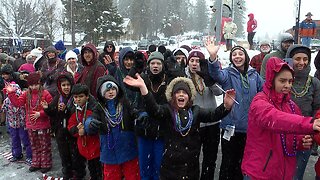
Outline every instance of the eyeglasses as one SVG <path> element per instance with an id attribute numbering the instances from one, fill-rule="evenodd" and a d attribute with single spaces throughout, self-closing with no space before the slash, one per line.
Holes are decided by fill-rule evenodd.
<path id="1" fill-rule="evenodd" d="M 112 45 L 108 45 L 107 48 L 112 48 Z"/>

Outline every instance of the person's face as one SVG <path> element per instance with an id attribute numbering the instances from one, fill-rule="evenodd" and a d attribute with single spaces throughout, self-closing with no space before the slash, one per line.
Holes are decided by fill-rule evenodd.
<path id="1" fill-rule="evenodd" d="M 238 49 L 237 49 L 233 51 L 232 54 L 232 61 L 234 65 L 235 65 L 237 69 L 244 70 L 245 58 L 245 53 L 242 51 Z"/>
<path id="2" fill-rule="evenodd" d="M 289 93 L 291 90 L 292 85 L 293 81 L 293 77 L 291 71 L 286 69 L 280 71 L 276 76 L 274 80 L 275 91 L 278 93 L 289 94 Z"/>
<path id="3" fill-rule="evenodd" d="M 28 51 L 22 54 L 23 59 L 24 58 L 26 58 L 26 56 L 30 54 L 30 51 Z"/>
<path id="4" fill-rule="evenodd" d="M 0 49 L 0 53 L 3 53 L 3 49 L 1 47 Z"/>
<path id="5" fill-rule="evenodd" d="M 34 85 L 29 85 L 29 88 L 32 90 L 39 90 L 40 88 L 40 84 L 32 84 Z"/>
<path id="6" fill-rule="evenodd" d="M 62 92 L 66 95 L 69 95 L 70 94 L 71 86 L 70 82 L 68 81 L 62 81 L 60 85 L 61 87 Z"/>
<path id="7" fill-rule="evenodd" d="M 90 50 L 84 50 L 84 52 L 83 56 L 86 62 L 89 63 L 92 61 L 94 56 L 92 51 Z"/>
<path id="8" fill-rule="evenodd" d="M 190 72 L 194 74 L 195 73 L 197 72 L 195 71 L 200 71 L 200 58 L 198 57 L 191 57 L 188 63 Z"/>
<path id="9" fill-rule="evenodd" d="M 282 49 L 286 52 L 291 45 L 293 45 L 294 42 L 292 41 L 285 41 L 281 43 Z"/>
<path id="10" fill-rule="evenodd" d="M 176 60 L 180 65 L 183 60 L 185 64 L 186 62 L 186 57 L 183 55 L 176 55 L 175 58 L 176 56 Z"/>
<path id="11" fill-rule="evenodd" d="M 67 61 L 68 65 L 72 67 L 76 66 L 76 62 L 77 62 L 76 58 L 69 58 Z"/>
<path id="12" fill-rule="evenodd" d="M 47 55 L 48 58 L 51 59 L 55 58 L 56 56 L 55 52 L 48 52 Z"/>
<path id="13" fill-rule="evenodd" d="M 302 70 L 307 67 L 309 60 L 307 54 L 303 53 L 298 53 L 296 54 L 292 57 L 293 61 L 293 65 L 295 70 Z"/>
<path id="14" fill-rule="evenodd" d="M 125 68 L 127 69 L 131 69 L 132 66 L 133 68 L 134 63 L 133 59 L 129 57 L 125 57 L 123 63 Z"/>
<path id="15" fill-rule="evenodd" d="M 113 87 L 111 88 L 105 92 L 104 96 L 107 100 L 111 100 L 115 98 L 117 95 L 117 91 L 115 87 Z"/>
<path id="16" fill-rule="evenodd" d="M 1 73 L 3 74 L 1 75 L 4 80 L 8 80 L 10 78 L 10 74 L 5 73 Z"/>
<path id="17" fill-rule="evenodd" d="M 153 59 L 149 64 L 151 73 L 154 74 L 159 74 L 162 70 L 163 68 L 161 60 L 155 59 Z"/>
<path id="18" fill-rule="evenodd" d="M 261 45 L 260 48 L 261 52 L 262 52 L 266 53 L 270 51 L 270 46 L 268 45 Z"/>
<path id="19" fill-rule="evenodd" d="M 113 45 L 107 45 L 107 52 L 112 52 L 113 47 L 111 46 Z"/>
<path id="20" fill-rule="evenodd" d="M 176 91 L 174 95 L 176 100 L 176 105 L 177 103 L 178 108 L 182 108 L 186 107 L 187 104 L 189 100 L 189 97 L 187 93 L 185 93 L 187 92 L 183 90 L 180 90 Z"/>
<path id="21" fill-rule="evenodd" d="M 89 98 L 89 96 L 87 96 L 83 93 L 79 94 L 73 95 L 74 101 L 78 106 L 83 107 L 88 100 Z"/>

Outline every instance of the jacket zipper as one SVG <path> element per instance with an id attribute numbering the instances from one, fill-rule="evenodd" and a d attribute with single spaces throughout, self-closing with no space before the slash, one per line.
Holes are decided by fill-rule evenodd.
<path id="1" fill-rule="evenodd" d="M 272 155 L 272 150 L 270 150 L 267 160 L 263 168 L 263 171 L 264 173 L 270 160 Z"/>

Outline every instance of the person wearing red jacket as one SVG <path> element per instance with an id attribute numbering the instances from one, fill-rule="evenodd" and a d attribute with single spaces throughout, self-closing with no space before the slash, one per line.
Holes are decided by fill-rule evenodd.
<path id="1" fill-rule="evenodd" d="M 257 27 L 257 22 L 255 18 L 254 20 L 254 15 L 255 14 L 251 13 L 249 14 L 248 15 L 249 19 L 247 23 L 247 27 L 248 37 L 247 35 L 248 42 L 250 45 L 250 50 L 251 50 L 255 49 L 253 47 L 253 39 L 255 35 L 256 32 L 255 31 Z"/>
<path id="2" fill-rule="evenodd" d="M 271 46 L 269 42 L 267 41 L 261 41 L 260 46 L 260 53 L 252 57 L 251 61 L 250 62 L 250 66 L 256 69 L 256 70 L 260 75 L 261 66 L 264 58 L 267 53 L 268 55 L 271 51 Z"/>
<path id="3" fill-rule="evenodd" d="M 68 124 L 68 129 L 71 134 L 72 135 L 77 138 L 77 144 L 79 152 L 83 158 L 85 158 L 88 162 L 88 167 L 90 174 L 91 180 L 99 180 L 102 176 L 102 172 L 100 160 L 100 145 L 99 136 L 98 132 L 89 132 L 85 130 L 84 124 L 87 119 L 91 118 L 92 111 L 96 103 L 95 99 L 89 94 L 89 89 L 86 85 L 82 84 L 77 84 L 73 86 L 71 93 L 74 99 L 75 107 L 72 111 L 74 112 L 69 119 Z"/>
<path id="4" fill-rule="evenodd" d="M 8 97 L 14 106 L 18 107 L 25 106 L 26 112 L 26 128 L 27 128 L 31 144 L 32 154 L 32 163 L 29 169 L 31 172 L 39 170 L 43 173 L 47 172 L 51 169 L 52 165 L 52 157 L 51 144 L 50 127 L 51 127 L 49 118 L 44 111 L 42 104 L 45 103 L 51 103 L 52 97 L 48 91 L 44 89 L 40 83 L 40 73 L 31 73 L 27 78 L 28 85 L 28 89 L 22 93 L 18 98 L 15 93 L 16 89 L 11 86 L 10 84 L 6 84 L 5 89 L 8 94 Z"/>
<path id="5" fill-rule="evenodd" d="M 244 175 L 244 180 L 251 179 L 279 179 L 290 180 L 294 178 L 296 167 L 296 154 L 298 149 L 306 149 L 311 147 L 312 143 L 312 139 L 310 135 L 320 131 L 320 119 L 315 119 L 312 117 L 303 117 L 299 108 L 291 99 L 290 93 L 293 81 L 293 69 L 285 62 L 281 59 L 276 57 L 271 57 L 267 63 L 266 81 L 263 87 L 263 91 L 258 93 L 254 98 L 250 106 L 248 117 L 248 126 L 246 144 L 241 168 Z"/>
<path id="6" fill-rule="evenodd" d="M 316 163 L 314 168 L 315 168 L 316 175 L 315 179 L 318 180 L 320 180 L 320 157 L 319 157 Z M 313 138 L 313 139 L 316 143 L 316 144 L 320 145 L 320 134 L 318 133 L 319 134 L 315 134 Z M 320 110 L 318 110 L 315 116 L 315 118 L 320 118 Z"/>

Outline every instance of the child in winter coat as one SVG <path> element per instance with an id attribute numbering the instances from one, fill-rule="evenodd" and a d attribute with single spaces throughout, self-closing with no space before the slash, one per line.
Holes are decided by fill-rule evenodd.
<path id="1" fill-rule="evenodd" d="M 138 149 L 134 129 L 134 115 L 128 101 L 125 98 L 123 91 L 116 80 L 112 76 L 108 75 L 107 76 L 103 76 L 98 79 L 97 86 L 98 104 L 94 110 L 91 120 L 87 120 L 85 124 L 85 129 L 90 129 L 86 132 L 96 131 L 100 128 L 100 138 L 101 152 L 100 160 L 103 165 L 103 180 L 121 180 L 123 176 L 127 179 L 132 180 L 140 180 L 139 166 L 138 161 Z"/>
<path id="2" fill-rule="evenodd" d="M 52 101 L 49 105 L 47 103 L 44 107 L 44 110 L 50 117 L 52 128 L 51 128 L 55 135 L 55 138 L 58 146 L 59 154 L 61 159 L 63 178 L 66 179 L 72 178 L 73 176 L 79 179 L 83 178 L 85 175 L 85 161 L 83 158 L 79 158 L 80 154 L 76 145 L 76 138 L 72 136 L 69 132 L 67 128 L 68 121 L 71 115 L 71 108 L 73 105 L 73 98 L 71 94 L 71 90 L 74 83 L 74 80 L 71 73 L 65 72 L 59 75 L 57 79 L 57 88 L 59 95 L 55 96 Z"/>
<path id="3" fill-rule="evenodd" d="M 22 93 L 18 98 L 15 93 L 16 89 L 9 84 L 8 83 L 5 87 L 8 94 L 8 97 L 14 106 L 19 107 L 25 106 L 26 110 L 26 128 L 27 128 L 31 144 L 32 152 L 32 163 L 29 171 L 33 172 L 41 169 L 41 172 L 44 173 L 48 172 L 52 166 L 51 138 L 50 133 L 50 122 L 49 118 L 43 110 L 42 103 L 51 103 L 52 97 L 48 91 L 43 89 L 42 85 L 40 83 L 40 74 L 36 73 L 31 73 L 27 78 L 28 85 L 28 89 Z"/>
<path id="4" fill-rule="evenodd" d="M 196 91 L 191 79 L 182 77 L 175 78 L 171 81 L 166 90 L 166 97 L 169 103 L 165 105 L 158 105 L 152 95 L 148 90 L 142 78 L 136 73 L 136 79 L 128 76 L 124 79 L 125 83 L 131 86 L 139 88 L 144 102 L 147 113 L 153 118 L 163 123 L 163 127 L 165 131 L 165 150 L 163 155 L 162 164 L 160 172 L 160 179 L 199 179 L 199 159 L 201 145 L 200 144 L 200 133 L 199 135 L 200 122 L 213 122 L 218 121 L 229 113 L 233 103 L 232 97 L 233 99 L 235 96 L 235 90 L 228 90 L 227 94 L 224 98 L 224 103 L 222 104 L 214 110 L 204 109 L 192 104 L 196 95 Z"/>
<path id="5" fill-rule="evenodd" d="M 28 132 L 25 128 L 25 119 L 26 115 L 25 108 L 23 107 L 17 107 L 13 106 L 9 98 L 8 97 L 4 100 L 3 104 L 2 109 L 6 114 L 6 120 L 9 126 L 9 130 L 11 138 L 12 144 L 12 152 L 13 158 L 9 161 L 13 162 L 17 161 L 23 158 L 21 143 L 23 144 L 23 145 L 26 149 L 26 163 L 30 164 L 31 166 L 32 158 L 32 154 L 30 142 L 28 134 Z M 11 83 L 10 85 L 16 88 L 16 96 L 20 96 L 22 92 L 19 86 L 20 85 L 14 84 L 16 83 Z"/>
<path id="6" fill-rule="evenodd" d="M 72 136 L 77 137 L 77 144 L 79 152 L 82 156 L 84 158 L 88 161 L 88 167 L 90 174 L 91 180 L 97 180 L 101 179 L 101 165 L 99 161 L 100 155 L 100 148 L 99 135 L 96 133 L 90 133 L 85 131 L 84 125 L 87 120 L 91 118 L 93 108 L 96 104 L 94 97 L 89 94 L 89 89 L 87 85 L 81 84 L 77 84 L 73 86 L 71 93 L 73 96 L 74 102 L 74 106 L 72 110 L 72 114 L 68 122 L 68 129 Z"/>
<path id="7" fill-rule="evenodd" d="M 316 180 L 320 180 L 320 157 L 319 157 L 316 163 L 314 169 L 315 167 L 316 176 Z M 320 145 L 320 134 L 318 133 L 319 134 L 315 134 L 313 138 L 314 141 L 319 145 Z M 318 110 L 315 116 L 315 118 L 320 118 L 320 111 Z"/>

